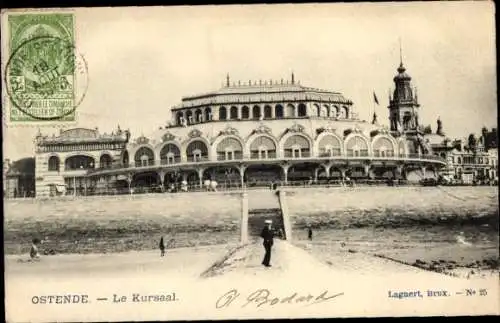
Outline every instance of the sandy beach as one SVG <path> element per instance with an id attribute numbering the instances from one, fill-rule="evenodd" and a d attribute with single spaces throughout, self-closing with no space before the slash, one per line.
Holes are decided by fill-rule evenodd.
<path id="1" fill-rule="evenodd" d="M 58 311 L 58 319 L 66 321 L 98 320 L 104 317 L 108 320 L 158 319 L 164 317 L 170 319 L 296 317 L 344 317 L 364 315 L 437 315 L 445 311 L 450 314 L 460 315 L 477 311 L 490 314 L 498 314 L 498 275 L 472 280 L 448 276 L 360 253 L 353 253 L 341 248 L 320 261 L 315 253 L 293 245 L 285 241 L 277 240 L 275 244 L 271 269 L 260 265 L 263 249 L 259 242 L 243 246 L 218 246 L 198 248 L 180 248 L 168 252 L 165 258 L 160 258 L 158 252 L 147 251 L 102 255 L 61 255 L 43 258 L 37 263 L 22 263 L 19 256 L 7 256 L 6 277 L 7 321 L 42 321 L 49 319 L 58 305 L 54 304 L 41 306 L 32 303 L 32 296 L 40 295 L 76 293 L 88 295 L 91 302 L 87 304 L 68 304 L 64 313 Z M 129 301 L 132 293 L 149 294 L 176 293 L 178 301 L 167 304 L 116 303 L 112 301 L 116 295 L 129 295 Z M 421 290 L 423 298 L 388 298 L 389 291 L 404 291 Z M 326 292 L 323 297 L 337 296 L 329 300 L 307 305 L 297 301 L 300 295 L 319 297 Z M 432 299 L 426 295 L 427 290 L 446 290 L 450 296 Z M 462 295 L 466 289 L 487 290 L 487 296 L 466 296 Z M 224 305 L 231 290 L 236 290 L 239 296 L 228 305 Z M 271 305 L 271 300 L 276 297 L 280 299 L 293 296 L 294 300 Z M 101 297 L 107 297 L 108 301 L 96 301 Z"/>

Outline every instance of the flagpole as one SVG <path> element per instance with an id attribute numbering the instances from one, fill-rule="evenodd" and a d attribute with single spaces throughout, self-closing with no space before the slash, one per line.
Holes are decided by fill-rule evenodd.
<path id="1" fill-rule="evenodd" d="M 372 116 L 372 124 L 374 123 L 375 107 L 376 109 L 375 104 L 375 95 L 376 95 L 374 91 L 373 90 L 372 99 L 373 112 L 371 118 Z"/>
<path id="2" fill-rule="evenodd" d="M 376 109 L 375 104 L 375 92 L 373 92 L 373 96 L 372 100 L 373 110 L 372 119 L 375 114 L 375 107 Z"/>

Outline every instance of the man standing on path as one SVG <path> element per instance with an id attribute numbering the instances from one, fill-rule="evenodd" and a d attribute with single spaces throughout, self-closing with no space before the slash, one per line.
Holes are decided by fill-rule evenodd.
<path id="1" fill-rule="evenodd" d="M 309 224 L 308 229 L 308 238 L 311 242 L 312 240 L 313 235 L 311 226 Z"/>
<path id="2" fill-rule="evenodd" d="M 271 267 L 270 263 L 271 255 L 271 250 L 273 243 L 273 231 L 271 225 L 272 225 L 272 221 L 270 220 L 266 220 L 265 223 L 266 224 L 261 233 L 261 237 L 264 239 L 263 243 L 265 250 L 265 255 L 262 264 L 267 267 Z"/>
<path id="3" fill-rule="evenodd" d="M 161 257 L 163 257 L 165 253 L 165 246 L 163 236 L 162 236 L 160 241 L 159 246 L 161 253 Z"/>

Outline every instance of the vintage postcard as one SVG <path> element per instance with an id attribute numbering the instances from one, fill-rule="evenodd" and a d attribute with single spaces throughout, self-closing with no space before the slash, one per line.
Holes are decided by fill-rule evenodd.
<path id="1" fill-rule="evenodd" d="M 499 239 L 497 97 L 494 3 L 484 2 L 312 4 L 22 9 L 1 11 L 5 294 L 6 322 L 75 322 L 116 321 L 499 315 Z"/>

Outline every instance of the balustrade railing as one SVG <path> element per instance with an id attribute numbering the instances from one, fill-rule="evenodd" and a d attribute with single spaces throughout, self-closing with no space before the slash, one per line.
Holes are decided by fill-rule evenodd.
<path id="1" fill-rule="evenodd" d="M 161 159 L 160 164 L 163 165 L 168 165 L 172 164 L 179 163 L 181 162 L 181 158 L 180 156 L 176 156 L 172 158 L 165 158 Z"/>
<path id="2" fill-rule="evenodd" d="M 267 189 L 271 190 L 283 188 L 321 188 L 344 187 L 367 186 L 395 186 L 420 185 L 410 183 L 405 180 L 371 179 L 361 178 L 356 180 L 344 181 L 340 179 L 319 179 L 315 181 L 311 180 L 290 180 L 285 183 L 282 181 L 254 181 L 247 183 L 242 187 L 240 181 L 231 181 L 219 182 L 215 189 L 205 187 L 204 185 L 200 186 L 199 181 L 190 181 L 183 185 L 179 182 L 170 187 L 172 183 L 167 184 L 163 187 L 158 185 L 132 187 L 130 191 L 128 188 L 102 188 L 90 187 L 86 188 L 78 187 L 76 193 L 73 187 L 66 190 L 66 195 L 83 196 L 129 195 L 153 194 L 157 193 L 161 194 L 199 192 L 228 192 L 246 190 L 252 190 Z"/>
<path id="3" fill-rule="evenodd" d="M 209 160 L 208 156 L 187 156 L 187 162 L 200 162 L 209 161 Z"/>

